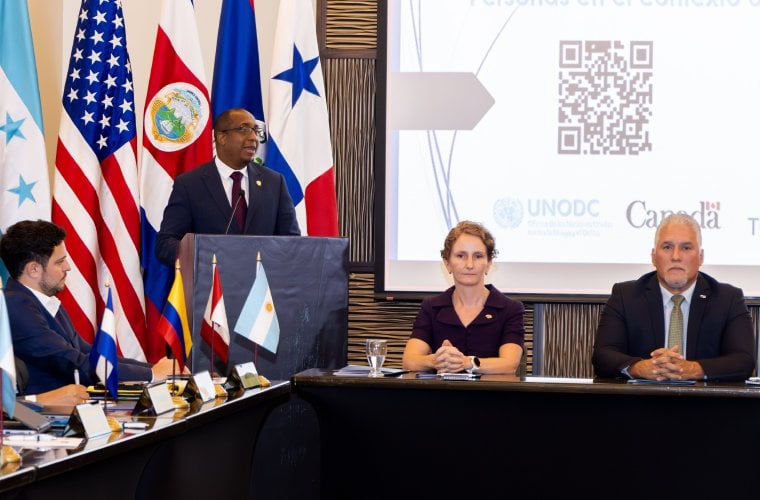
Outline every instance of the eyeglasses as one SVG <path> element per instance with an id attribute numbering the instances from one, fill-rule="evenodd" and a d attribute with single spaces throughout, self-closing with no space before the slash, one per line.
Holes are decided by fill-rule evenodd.
<path id="1" fill-rule="evenodd" d="M 246 125 L 241 125 L 234 128 L 229 129 L 221 130 L 221 132 L 229 132 L 234 131 L 246 136 L 252 134 L 250 133 L 254 133 L 258 136 L 261 136 L 261 129 L 258 127 L 253 127 Z"/>

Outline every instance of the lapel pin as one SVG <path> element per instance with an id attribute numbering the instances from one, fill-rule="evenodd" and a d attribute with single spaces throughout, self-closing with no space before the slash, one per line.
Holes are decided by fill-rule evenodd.
<path id="1" fill-rule="evenodd" d="M 259 188 L 260 186 L 261 188 L 262 184 L 261 180 L 256 180 L 256 184 Z"/>
<path id="2" fill-rule="evenodd" d="M 485 317 L 487 319 L 492 319 L 492 315 L 490 314 L 486 314 Z"/>
<path id="3" fill-rule="evenodd" d="M 707 296 L 703 294 L 700 294 L 700 298 L 704 299 L 708 297 Z"/>

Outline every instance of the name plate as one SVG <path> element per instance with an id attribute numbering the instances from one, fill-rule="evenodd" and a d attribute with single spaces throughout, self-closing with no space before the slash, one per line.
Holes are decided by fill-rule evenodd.
<path id="1" fill-rule="evenodd" d="M 227 378 L 227 384 L 228 388 L 241 388 L 246 390 L 251 388 L 260 387 L 261 383 L 255 366 L 253 362 L 239 364 L 234 366 Z"/>
<path id="2" fill-rule="evenodd" d="M 212 380 L 209 371 L 203 371 L 192 375 L 189 379 L 183 392 L 183 396 L 191 400 L 199 399 L 203 402 L 207 402 L 216 399 L 216 391 Z"/>
<path id="3" fill-rule="evenodd" d="M 106 435 L 112 432 L 102 408 L 97 404 L 84 403 L 75 406 L 70 417 L 66 428 L 64 431 L 64 436 L 72 436 L 84 434 L 88 439 L 94 437 Z"/>
<path id="4" fill-rule="evenodd" d="M 154 385 L 146 386 L 143 391 L 132 413 L 134 415 L 142 413 L 149 413 L 155 415 L 166 413 L 175 409 L 167 382 L 163 382 Z"/>

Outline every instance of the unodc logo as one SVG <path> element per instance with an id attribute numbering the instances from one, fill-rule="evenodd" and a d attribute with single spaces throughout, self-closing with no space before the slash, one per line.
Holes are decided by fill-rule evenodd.
<path id="1" fill-rule="evenodd" d="M 167 152 L 173 152 L 188 146 L 194 142 L 205 128 L 209 118 L 209 107 L 207 99 L 197 87 L 186 83 L 175 82 L 164 87 L 155 95 L 146 108 L 145 120 L 146 134 L 152 144 L 160 150 Z"/>
<path id="2" fill-rule="evenodd" d="M 496 222 L 502 227 L 510 229 L 515 229 L 521 224 L 524 214 L 522 203 L 518 200 L 511 198 L 505 198 L 497 200 L 494 204 L 493 212 Z"/>

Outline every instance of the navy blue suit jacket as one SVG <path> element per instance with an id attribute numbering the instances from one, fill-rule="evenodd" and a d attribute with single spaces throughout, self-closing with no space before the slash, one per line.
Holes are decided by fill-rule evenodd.
<path id="1" fill-rule="evenodd" d="M 249 183 L 247 188 L 249 200 L 245 228 L 239 228 L 235 220 L 231 221 L 233 208 L 228 199 L 214 160 L 180 175 L 175 179 L 172 192 L 165 210 L 156 243 L 156 255 L 160 261 L 174 267 L 179 242 L 187 233 L 210 234 L 285 235 L 299 236 L 300 232 L 294 207 L 284 177 L 278 172 L 252 162 L 247 168 Z"/>
<path id="2" fill-rule="evenodd" d="M 62 305 L 54 318 L 33 293 L 23 285 L 14 279 L 9 279 L 5 290 L 14 354 L 26 364 L 30 377 L 25 389 L 27 394 L 36 394 L 52 390 L 74 382 L 74 369 L 79 370 L 81 384 L 92 385 L 99 381 L 90 365 L 89 356 L 91 345 L 85 341 L 77 334 L 65 309 Z M 118 364 L 118 375 L 120 380 L 135 380 L 150 381 L 152 377 L 151 364 L 120 357 Z"/>
<path id="3" fill-rule="evenodd" d="M 709 275 L 699 272 L 689 310 L 687 333 L 686 360 L 699 361 L 708 379 L 742 380 L 750 376 L 755 367 L 753 327 L 750 314 L 746 306 L 742 290 L 727 284 L 719 283 Z M 639 360 L 649 358 L 652 351 L 665 345 L 665 321 L 662 295 L 656 272 L 652 271 L 637 280 L 614 284 L 611 295 L 601 315 L 596 335 L 592 361 L 597 376 L 609 378 L 620 376 L 623 369 Z"/>

